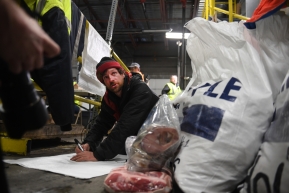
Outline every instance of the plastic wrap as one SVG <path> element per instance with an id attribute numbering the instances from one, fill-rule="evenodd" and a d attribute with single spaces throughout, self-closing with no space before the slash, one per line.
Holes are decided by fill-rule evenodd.
<path id="1" fill-rule="evenodd" d="M 131 143 L 131 147 L 126 147 L 128 155 L 128 161 L 127 166 L 128 170 L 133 171 L 138 171 L 145 172 L 143 171 L 161 170 L 165 164 L 174 154 L 178 148 L 180 144 L 180 126 L 178 117 L 176 112 L 169 100 L 167 95 L 162 95 L 158 102 L 152 110 L 144 123 L 135 139 L 130 137 L 125 144 L 130 145 Z"/>

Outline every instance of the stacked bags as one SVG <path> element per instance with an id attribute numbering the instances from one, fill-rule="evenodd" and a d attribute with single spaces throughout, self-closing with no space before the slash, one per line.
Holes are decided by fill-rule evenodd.
<path id="1" fill-rule="evenodd" d="M 280 91 L 275 102 L 276 111 L 275 118 L 267 132 L 265 134 L 264 141 L 253 166 L 249 171 L 244 188 L 242 188 L 241 193 L 268 193 L 272 192 L 279 193 L 288 193 L 289 191 L 288 185 L 289 179 L 289 70 L 281 86 Z"/>
<path id="2" fill-rule="evenodd" d="M 175 161 L 175 179 L 180 188 L 186 193 L 213 192 L 233 192 L 236 188 L 246 177 L 248 169 L 252 166 L 262 142 L 264 134 L 268 129 L 273 118 L 274 110 L 273 104 L 278 94 L 276 86 L 281 84 L 289 68 L 288 61 L 288 17 L 280 13 L 256 22 L 257 28 L 250 31 L 240 22 L 229 23 L 225 22 L 215 23 L 200 18 L 196 18 L 188 22 L 185 27 L 192 31 L 187 41 L 187 51 L 191 59 L 193 74 L 191 81 L 182 95 L 173 102 L 181 103 L 183 107 L 183 120 L 181 124 L 181 130 L 184 137 L 183 145 Z M 265 47 L 271 44 L 274 48 Z"/>

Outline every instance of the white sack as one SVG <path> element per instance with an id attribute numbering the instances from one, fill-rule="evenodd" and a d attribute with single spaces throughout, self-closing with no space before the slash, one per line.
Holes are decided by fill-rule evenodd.
<path id="1" fill-rule="evenodd" d="M 274 112 L 271 88 L 264 67 L 257 51 L 244 37 L 245 26 L 241 23 L 233 22 L 230 23 L 226 22 L 214 23 L 201 18 L 195 18 L 187 23 L 186 27 L 192 32 L 187 41 L 187 51 L 191 59 L 193 71 L 193 77 L 191 81 L 183 94 L 178 100 L 183 102 L 183 109 L 184 117 L 180 127 L 185 137 L 181 151 L 177 157 L 175 163 L 175 178 L 177 183 L 184 192 L 189 193 L 209 192 L 211 193 L 232 192 L 235 188 L 245 177 L 248 169 L 252 164 L 260 146 L 263 135 L 268 128 Z"/>
<path id="2" fill-rule="evenodd" d="M 273 94 L 274 101 L 279 91 L 279 88 L 289 68 L 289 16 L 281 11 L 271 16 L 265 18 L 256 22 L 256 29 L 246 30 L 249 34 L 245 33 L 245 37 L 248 42 L 252 42 L 252 44 L 258 52 L 261 60 L 265 68 L 270 84 Z"/>
<path id="3" fill-rule="evenodd" d="M 289 184 L 288 186 L 289 178 L 289 70 L 287 75 L 283 82 L 278 96 L 275 103 L 276 109 L 275 119 L 266 133 L 265 138 L 258 155 L 256 158 L 254 166 L 249 170 L 247 179 L 244 187 L 241 191 L 241 193 L 266 193 L 270 192 L 281 193 L 289 193 Z"/>
<path id="4" fill-rule="evenodd" d="M 100 96 L 103 96 L 106 90 L 104 85 L 97 79 L 96 74 L 96 66 L 101 59 L 101 58 L 106 56 L 109 57 L 110 55 L 110 49 L 108 45 L 105 41 L 93 27 L 90 23 L 88 28 L 86 26 L 85 35 L 84 48 L 82 56 L 82 67 L 79 76 L 79 81 L 78 85 L 82 88 L 92 93 L 96 94 Z"/>

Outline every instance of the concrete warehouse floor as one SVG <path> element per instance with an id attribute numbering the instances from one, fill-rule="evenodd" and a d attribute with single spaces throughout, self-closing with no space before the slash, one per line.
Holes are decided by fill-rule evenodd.
<path id="1" fill-rule="evenodd" d="M 10 193 L 107 193 L 104 189 L 103 184 L 106 175 L 85 180 L 45 171 L 27 168 L 17 165 L 4 163 L 5 167 L 6 174 L 8 181 L 9 185 Z M 26 156 L 4 153 L 4 159 L 13 159 L 28 158 L 46 156 L 52 156 L 56 155 L 72 153 L 74 152 L 75 144 L 73 140 L 75 138 L 55 138 L 57 139 L 41 140 L 33 140 L 32 145 L 31 152 Z M 179 193 L 182 191 L 176 189 L 171 193 Z"/>
<path id="2" fill-rule="evenodd" d="M 8 181 L 9 185 L 10 193 L 33 193 L 31 192 L 40 193 L 105 193 L 103 186 L 104 178 L 105 180 L 106 175 L 85 180 L 45 171 L 27 168 L 18 165 L 12 164 L 8 164 L 4 163 L 5 167 L 6 174 Z M 75 144 L 72 138 L 62 139 L 58 139 L 46 140 L 32 141 L 32 148 L 30 153 L 26 156 L 22 156 L 14 154 L 4 154 L 4 159 L 15 159 L 57 155 L 70 153 L 74 153 Z"/>

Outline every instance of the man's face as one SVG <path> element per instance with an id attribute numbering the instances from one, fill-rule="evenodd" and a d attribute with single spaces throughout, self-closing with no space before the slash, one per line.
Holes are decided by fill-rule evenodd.
<path id="1" fill-rule="evenodd" d="M 172 76 L 171 78 L 171 82 L 175 84 L 177 83 L 177 77 L 176 76 Z"/>
<path id="2" fill-rule="evenodd" d="M 129 68 L 131 72 L 139 72 L 140 71 L 138 67 L 131 67 Z"/>
<path id="3" fill-rule="evenodd" d="M 103 78 L 104 83 L 108 90 L 112 91 L 113 92 L 118 96 L 120 97 L 121 95 L 122 88 L 124 83 L 124 79 L 125 75 L 124 74 L 120 74 L 116 68 L 110 68 L 104 73 Z"/>

